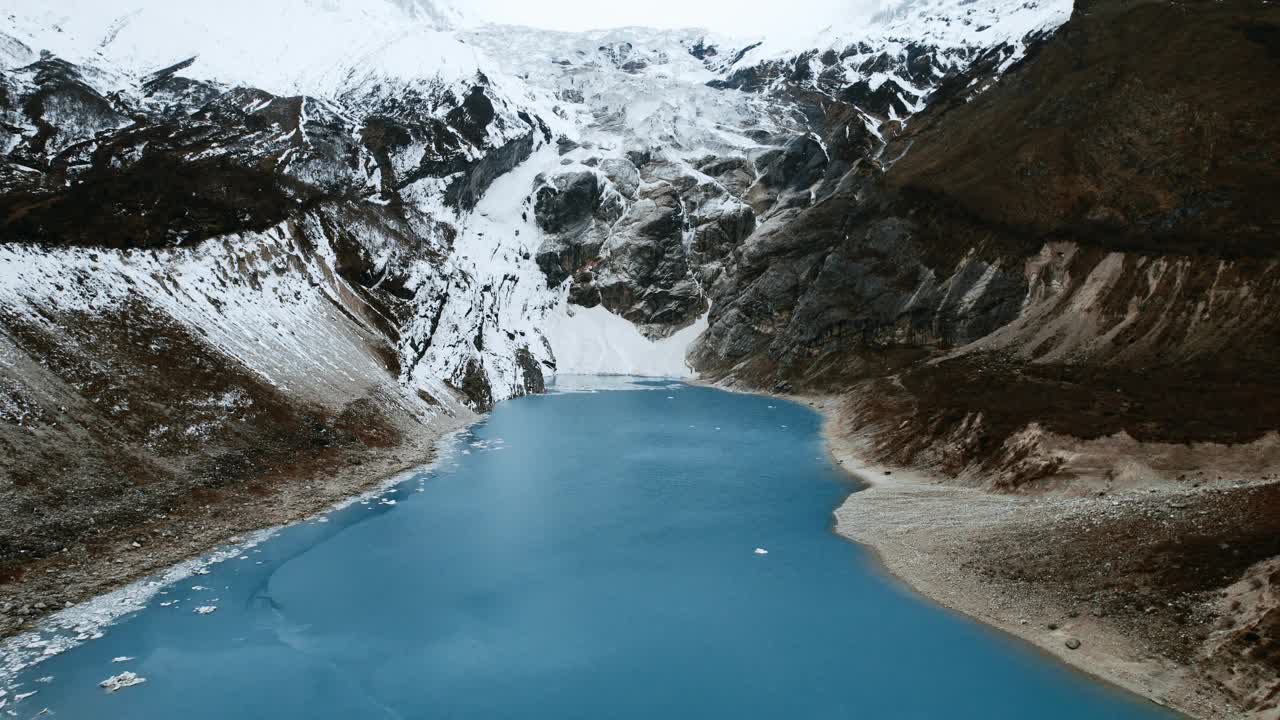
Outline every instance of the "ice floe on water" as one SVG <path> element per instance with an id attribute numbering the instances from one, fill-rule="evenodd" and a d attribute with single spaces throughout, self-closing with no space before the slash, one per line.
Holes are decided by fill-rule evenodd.
<path id="1" fill-rule="evenodd" d="M 101 681 L 100 685 L 108 692 L 115 692 L 122 689 L 144 683 L 146 682 L 146 678 L 141 677 L 132 672 L 127 671 Z"/>
<path id="2" fill-rule="evenodd" d="M 756 547 L 753 554 L 760 555 L 765 555 L 769 554 L 769 551 L 760 547 Z"/>
<path id="3" fill-rule="evenodd" d="M 19 673 L 29 667 L 81 644 L 104 636 L 103 629 L 122 618 L 143 609 L 165 588 L 178 583 L 210 565 L 224 561 L 259 543 L 274 534 L 275 529 L 256 532 L 237 545 L 221 549 L 202 557 L 184 561 L 158 574 L 54 614 L 42 621 L 36 628 L 0 642 L 0 691 L 5 690 Z"/>
<path id="4" fill-rule="evenodd" d="M 282 530 L 282 526 L 265 529 L 242 537 L 231 537 L 228 545 L 201 556 L 181 562 L 161 572 L 47 617 L 35 628 L 0 642 L 0 701 L 16 689 L 12 684 L 21 672 L 42 661 L 87 642 L 101 638 L 109 626 L 129 615 L 142 610 L 187 578 L 211 574 L 210 566 L 234 559 L 250 559 L 249 553 L 262 552 L 256 547 Z M 327 515 L 360 502 L 381 501 L 399 485 L 416 479 L 421 484 L 426 476 L 451 461 L 459 449 L 460 440 L 468 429 L 464 428 L 446 434 L 437 441 L 435 459 L 432 463 L 393 476 L 377 487 L 365 493 L 348 499 L 309 519 L 321 523 L 328 522 Z M 193 609 L 194 614 L 214 613 L 215 606 L 205 605 Z M 175 599 L 157 602 L 158 607 L 177 607 L 182 601 Z M 194 585 L 191 590 L 202 591 L 212 589 L 202 585 Z M 388 500 L 384 505 L 395 505 L 395 500 Z"/>

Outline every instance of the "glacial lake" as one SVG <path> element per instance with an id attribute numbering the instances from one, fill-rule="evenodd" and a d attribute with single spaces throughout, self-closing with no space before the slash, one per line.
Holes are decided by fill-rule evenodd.
<path id="1" fill-rule="evenodd" d="M 832 511 L 854 487 L 829 460 L 820 436 L 820 417 L 807 408 L 766 398 L 639 380 L 618 391 L 559 393 L 502 403 L 485 421 L 460 434 L 442 461 L 376 497 L 293 527 L 164 589 L 95 639 L 22 671 L 10 686 L 8 709 L 24 720 L 47 708 L 46 717 L 92 720 L 214 719 L 655 718 L 1063 719 L 1172 718 L 1171 713 L 1068 669 L 1028 646 L 928 603 L 885 576 L 871 553 L 834 535 Z M 127 670 L 147 682 L 107 694 L 98 683 Z M 37 692 L 14 705 L 15 693 Z"/>

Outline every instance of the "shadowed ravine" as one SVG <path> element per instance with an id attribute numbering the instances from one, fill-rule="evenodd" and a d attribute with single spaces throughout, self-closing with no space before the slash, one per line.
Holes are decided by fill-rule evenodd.
<path id="1" fill-rule="evenodd" d="M 179 583 L 95 640 L 28 669 L 15 692 L 39 691 L 17 705 L 23 718 L 46 708 L 65 718 L 284 718 L 573 717 L 1162 718 L 1168 713 L 1067 670 L 1037 652 L 907 594 L 879 571 L 871 554 L 831 533 L 831 510 L 852 487 L 827 458 L 819 432 L 820 418 L 808 409 L 768 398 L 649 381 L 630 391 L 555 394 L 507 402 L 464 435 L 443 462 L 374 499 L 285 530 L 256 548 Z M 148 681 L 107 695 L 97 683 L 127 669 Z"/>

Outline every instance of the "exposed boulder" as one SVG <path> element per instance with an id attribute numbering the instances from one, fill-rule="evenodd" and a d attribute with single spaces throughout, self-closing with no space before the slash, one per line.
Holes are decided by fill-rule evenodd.
<path id="1" fill-rule="evenodd" d="M 569 278 L 590 270 L 599 260 L 599 254 L 608 232 L 609 224 L 622 213 L 621 200 L 593 170 L 558 175 L 535 192 L 535 219 L 546 235 L 536 254 L 536 262 L 545 275 L 549 286 L 556 287 Z"/>
<path id="2" fill-rule="evenodd" d="M 685 247 L 686 216 L 679 194 L 668 184 L 641 189 L 638 199 L 615 225 L 603 251 L 603 260 L 596 273 L 595 283 L 603 303 L 610 310 L 655 334 L 661 335 L 688 324 L 705 310 L 706 302 L 692 273 Z"/>
<path id="3" fill-rule="evenodd" d="M 603 195 L 603 189 L 596 173 L 588 171 L 556 176 L 550 183 L 538 189 L 535 201 L 535 216 L 540 229 L 550 233 L 564 233 L 588 222 L 600 206 Z"/>
<path id="4" fill-rule="evenodd" d="M 745 197 L 759 215 L 763 215 L 773 210 L 807 206 L 813 202 L 812 190 L 824 178 L 829 160 L 827 150 L 819 139 L 811 135 L 800 135 L 792 138 L 781 148 L 771 150 L 758 157 L 755 165 L 761 169 L 758 178 Z"/>
<path id="5" fill-rule="evenodd" d="M 614 188 L 624 197 L 630 200 L 635 200 L 641 182 L 641 174 L 634 164 L 625 158 L 611 158 L 603 160 L 600 164 L 600 168 Z"/>
<path id="6" fill-rule="evenodd" d="M 720 182 L 730 194 L 738 198 L 745 196 L 748 190 L 757 178 L 756 167 L 748 158 L 739 156 L 721 157 L 711 156 L 702 160 L 697 166 L 700 171 Z"/>

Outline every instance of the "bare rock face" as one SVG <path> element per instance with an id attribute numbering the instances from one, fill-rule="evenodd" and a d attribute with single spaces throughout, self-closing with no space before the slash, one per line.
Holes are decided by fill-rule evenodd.
<path id="1" fill-rule="evenodd" d="M 556 177 L 551 183 L 539 189 L 536 194 L 535 212 L 538 224 L 545 232 L 558 234 L 580 229 L 589 222 L 600 207 L 603 196 L 603 188 L 595 172 L 586 171 Z"/>
<path id="2" fill-rule="evenodd" d="M 614 226 L 593 282 L 604 307 L 640 326 L 665 326 L 674 329 L 687 325 L 705 310 L 705 301 L 694 278 L 685 247 L 686 216 L 679 194 L 669 185 L 641 190 L 636 201 Z"/>
<path id="3" fill-rule="evenodd" d="M 606 181 L 594 171 L 587 170 L 557 176 L 536 191 L 534 211 L 537 224 L 547 235 L 537 251 L 536 260 L 545 275 L 549 286 L 557 287 L 568 278 L 586 273 L 599 262 L 599 254 L 607 236 L 609 226 L 622 210 L 616 194 L 606 203 Z M 589 283 L 574 283 L 573 296 L 577 304 L 588 306 L 598 304 L 591 293 L 579 291 L 578 287 Z"/>
<path id="4" fill-rule="evenodd" d="M 725 367 L 742 379 L 768 383 L 838 383 L 881 373 L 897 361 L 908 361 L 937 349 L 973 341 L 1015 318 L 1027 288 L 1018 268 L 1005 269 L 976 257 L 960 257 L 943 275 L 924 262 L 928 250 L 920 245 L 918 227 L 912 218 L 885 214 L 872 203 L 851 203 L 854 195 L 873 192 L 866 179 L 809 210 L 781 214 L 768 221 L 746 242 L 714 292 L 710 328 L 694 349 L 694 360 L 706 368 Z"/>
<path id="5" fill-rule="evenodd" d="M 941 82 L 929 106 L 871 162 L 855 163 L 816 204 L 791 206 L 784 198 L 820 173 L 819 151 L 799 138 L 764 165 L 753 198 L 768 203 L 763 189 L 778 193 L 772 210 L 713 289 L 710 328 L 693 352 L 699 367 L 711 374 L 755 383 L 834 386 L 904 371 L 932 410 L 910 432 L 941 438 L 947 426 L 982 414 L 984 438 L 967 446 L 975 457 L 994 457 L 1010 436 L 1032 420 L 1085 433 L 1084 424 L 1031 399 L 1053 397 L 1059 408 L 1086 406 L 1139 390 L 1125 373 L 1148 372 L 1199 379 L 1177 385 L 1186 396 L 1126 400 L 1121 411 L 1095 419 L 1096 432 L 1186 440 L 1184 412 L 1229 389 L 1230 368 L 1250 366 L 1250 376 L 1275 377 L 1275 363 L 1264 349 L 1278 341 L 1267 268 L 1277 249 L 1264 238 L 1280 222 L 1270 201 L 1280 177 L 1259 162 L 1280 152 L 1274 115 L 1277 95 L 1263 91 L 1274 63 L 1266 43 L 1249 39 L 1245 29 L 1274 24 L 1275 11 L 1257 6 L 1203 6 L 1187 13 L 1166 13 L 1156 4 L 1093 3 L 1050 39 L 1035 41 L 1027 57 L 993 85 L 985 59 L 974 61 L 968 74 Z M 1031 365 L 1025 378 L 1056 368 L 1067 384 L 1033 383 L 1022 411 L 1010 407 L 1008 392 L 946 392 L 987 355 Z M 1128 27 L 1159 27 L 1167 42 L 1140 57 L 1129 53 Z M 1263 425 L 1222 420 L 1239 441 L 1256 439 Z M 1203 283 L 1225 271 L 1232 279 L 1211 289 Z M 1222 441 L 1226 436 L 1205 426 L 1198 438 Z M 1216 71 L 1185 59 L 1210 56 Z M 1250 69 L 1221 82 L 1227 66 Z M 1193 298 L 1212 291 L 1212 308 Z M 917 361 L 945 354 L 947 360 L 921 365 Z"/>
<path id="6" fill-rule="evenodd" d="M 635 154 L 644 170 L 625 158 L 591 159 L 592 169 L 558 175 L 537 189 L 535 208 L 536 221 L 547 234 L 537 254 L 538 263 L 553 288 L 568 280 L 570 302 L 587 307 L 600 305 L 638 325 L 648 335 L 659 338 L 688 325 L 708 310 L 707 290 L 719 277 L 726 261 L 756 227 L 754 209 L 734 196 L 720 180 L 692 170 L 688 166 Z M 703 161 L 725 177 L 736 176 L 740 188 L 750 184 L 750 163 L 738 157 L 717 168 L 714 160 Z"/>
<path id="7" fill-rule="evenodd" d="M 698 165 L 699 171 L 715 179 L 722 184 L 727 192 L 734 197 L 743 197 L 757 178 L 757 172 L 754 163 L 746 157 L 736 156 L 725 157 L 709 156 L 701 161 Z"/>
<path id="8" fill-rule="evenodd" d="M 38 171 L 0 175 L 0 230 L 4 241 L 121 247 L 191 246 L 213 236 L 270 228 L 318 201 L 339 198 L 357 202 L 375 194 L 398 205 L 402 189 L 427 178 L 447 179 L 446 201 L 459 208 L 470 208 L 493 181 L 529 156 L 536 139 L 547 139 L 545 125 L 522 112 L 514 119 L 496 113 L 482 76 L 466 97 L 389 97 L 373 94 L 350 99 L 366 112 L 357 124 L 330 104 L 303 97 L 282 98 L 249 87 L 228 90 L 172 76 L 172 67 L 147 80 L 145 97 L 103 97 L 81 79 L 79 68 L 55 58 L 45 58 L 6 77 L 0 109 L 41 129 L 33 134 L 15 134 L 7 158 Z M 505 133 L 518 123 L 513 140 L 491 148 L 486 133 Z M 423 112 L 423 106 L 457 105 L 441 119 Z M 366 172 L 369 165 L 377 167 L 377 178 Z"/>
<path id="9" fill-rule="evenodd" d="M 756 164 L 761 170 L 758 179 L 746 196 L 758 214 L 762 214 L 777 205 L 779 209 L 808 206 L 812 201 L 812 191 L 825 176 L 829 157 L 820 140 L 815 137 L 806 135 L 792 138 L 784 147 L 772 150 L 757 159 Z"/>
<path id="10" fill-rule="evenodd" d="M 1034 240 L 1057 234 L 1109 249 L 1147 253 L 1233 257 L 1274 255 L 1278 212 L 1270 199 L 1280 187 L 1280 173 L 1274 161 L 1280 130 L 1270 119 L 1278 105 L 1267 70 L 1275 68 L 1274 44 L 1265 28 L 1274 27 L 1275 11 L 1251 4 L 1230 4 L 1171 14 L 1158 4 L 1142 3 L 1131 7 L 1106 2 L 1078 7 L 1071 21 L 1026 64 L 989 91 L 962 103 L 932 103 L 898 145 L 912 147 L 889 172 L 889 183 L 907 193 L 942 198 L 981 221 L 1017 229 Z M 1140 57 L 1124 55 L 1127 28 L 1142 25 L 1165 39 Z"/>

